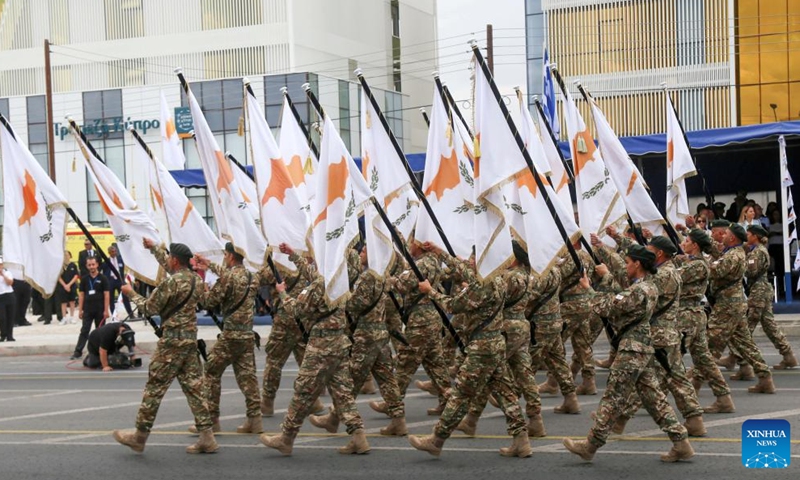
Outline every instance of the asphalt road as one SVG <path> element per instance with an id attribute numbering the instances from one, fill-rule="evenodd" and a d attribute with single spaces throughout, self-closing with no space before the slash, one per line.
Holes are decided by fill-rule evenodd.
<path id="1" fill-rule="evenodd" d="M 489 405 L 479 425 L 477 439 L 455 434 L 445 445 L 445 450 L 439 459 L 412 449 L 405 438 L 383 438 L 376 432 L 389 421 L 365 405 L 377 396 L 361 396 L 357 403 L 368 430 L 372 453 L 361 456 L 342 456 L 334 450 L 348 441 L 344 433 L 328 435 L 306 423 L 295 445 L 294 455 L 288 458 L 262 446 L 255 435 L 219 434 L 220 451 L 212 455 L 187 455 L 183 449 L 195 440 L 185 430 L 194 422 L 177 381 L 166 395 L 144 454 L 136 454 L 112 440 L 110 431 L 119 428 L 132 428 L 147 375 L 144 369 L 106 373 L 78 369 L 61 356 L 0 357 L 0 479 L 37 479 L 146 478 L 304 478 L 348 479 L 369 478 L 500 478 L 521 477 L 556 478 L 662 479 L 712 477 L 719 478 L 798 478 L 800 474 L 800 441 L 793 441 L 791 466 L 783 470 L 755 471 L 742 467 L 740 439 L 742 422 L 750 418 L 780 418 L 788 420 L 797 431 L 800 414 L 800 370 L 776 373 L 777 395 L 749 395 L 745 389 L 755 382 L 731 382 L 737 410 L 734 414 L 706 415 L 707 437 L 691 440 L 697 453 L 692 461 L 678 464 L 662 464 L 657 457 L 671 445 L 643 409 L 629 424 L 624 436 L 614 436 L 589 465 L 568 452 L 560 445 L 563 437 L 584 438 L 591 424 L 589 416 L 601 396 L 579 397 L 583 410 L 580 415 L 558 416 L 551 411 L 562 399 L 556 396 L 543 397 L 544 419 L 549 437 L 534 440 L 534 455 L 527 459 L 507 459 L 498 455 L 497 449 L 510 443 L 501 413 Z M 221 421 L 224 432 L 233 432 L 243 419 L 244 402 L 230 370 L 224 376 Z M 406 405 L 410 432 L 428 434 L 437 419 L 425 415 L 425 409 L 435 405 L 434 398 L 411 386 Z M 276 433 L 288 402 L 298 365 L 289 363 L 276 404 L 277 416 L 264 420 L 265 430 Z M 771 345 L 761 344 L 771 365 L 780 360 Z M 707 387 L 701 391 L 701 404 L 710 404 L 714 399 Z M 598 386 L 605 386 L 606 372 L 599 369 Z M 605 357 L 606 346 L 598 346 L 599 357 Z M 258 354 L 259 366 L 263 366 L 263 351 Z"/>

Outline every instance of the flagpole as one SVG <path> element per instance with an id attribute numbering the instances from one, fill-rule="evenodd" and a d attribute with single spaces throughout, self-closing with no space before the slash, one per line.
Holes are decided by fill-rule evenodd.
<path id="1" fill-rule="evenodd" d="M 789 238 L 788 197 L 790 185 L 785 185 L 785 180 L 789 178 L 785 158 L 785 138 L 781 135 L 778 140 L 779 146 L 779 164 L 781 184 L 780 196 L 782 208 L 781 207 L 783 242 L 782 248 L 784 253 L 784 279 L 785 299 L 786 303 L 792 303 L 792 277 L 790 243 Z"/>
<path id="2" fill-rule="evenodd" d="M 419 281 L 425 281 L 426 279 L 418 268 L 415 261 L 407 249 L 405 243 L 400 237 L 396 229 L 377 200 L 371 195 L 370 200 L 375 207 L 378 214 L 389 232 L 396 247 L 401 253 L 406 260 L 412 271 Z M 441 318 L 442 323 L 451 335 L 462 353 L 464 353 L 466 347 L 444 311 L 434 300 L 430 300 L 432 304 Z M 303 87 L 309 99 L 319 115 L 324 118 L 324 112 L 318 100 L 310 88 L 310 84 L 304 84 Z M 396 306 L 399 307 L 399 302 L 393 299 Z M 403 313 L 398 307 L 398 312 Z M 393 292 L 388 292 L 392 296 Z"/>
<path id="3" fill-rule="evenodd" d="M 469 134 L 471 139 L 475 138 L 474 137 L 473 133 L 462 114 L 447 85 L 443 85 L 442 89 L 449 105 L 452 110 L 462 123 L 465 128 Z"/>
<path id="4" fill-rule="evenodd" d="M 426 126 L 430 127 L 430 120 L 427 113 L 424 108 L 425 107 L 420 107 L 419 111 L 420 111 L 423 118 L 426 124 Z"/>
<path id="5" fill-rule="evenodd" d="M 281 91 L 286 99 L 293 116 L 294 117 L 302 132 L 305 136 L 314 155 L 319 159 L 319 151 L 317 147 L 314 143 L 309 130 L 305 126 L 301 118 L 288 93 L 288 88 L 284 86 L 285 87 L 281 87 Z M 281 125 L 281 129 L 285 126 Z"/>
<path id="6" fill-rule="evenodd" d="M 434 72 L 433 75 L 435 86 L 438 91 L 440 99 L 444 107 L 449 122 L 452 124 L 453 120 L 453 111 L 448 102 L 446 95 L 444 91 L 444 87 L 440 79 L 438 72 Z"/>

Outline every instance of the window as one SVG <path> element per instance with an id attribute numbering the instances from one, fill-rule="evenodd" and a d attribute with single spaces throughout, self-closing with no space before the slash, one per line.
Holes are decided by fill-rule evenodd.
<path id="1" fill-rule="evenodd" d="M 65 45 L 70 43 L 69 20 L 69 1 L 59 1 L 57 2 L 50 2 L 49 7 L 50 40 L 52 44 L 59 45 Z"/>
<path id="2" fill-rule="evenodd" d="M 144 25 L 142 0 L 105 0 L 106 36 L 107 40 L 111 40 L 142 37 L 144 36 Z"/>
<path id="3" fill-rule="evenodd" d="M 286 75 L 272 75 L 264 77 L 265 103 L 265 114 L 269 125 L 275 131 L 280 125 L 281 111 L 283 100 L 282 87 L 287 87 L 287 92 L 302 121 L 310 131 L 310 123 L 316 122 L 318 118 L 302 86 L 305 82 L 311 85 L 311 91 L 318 95 L 318 75 L 307 73 L 296 73 Z M 311 132 L 313 137 L 316 132 Z"/>
<path id="4" fill-rule="evenodd" d="M 83 132 L 97 152 L 100 157 L 115 174 L 125 186 L 126 182 L 124 128 L 124 121 L 122 111 L 122 97 L 121 90 L 107 90 L 103 91 L 86 92 L 83 95 Z M 106 224 L 107 220 L 101 205 L 94 185 L 87 170 L 87 191 L 88 219 L 90 223 L 99 224 Z"/>
<path id="5" fill-rule="evenodd" d="M 257 25 L 262 23 L 262 0 L 201 0 L 202 24 L 202 30 L 209 30 L 239 27 L 253 25 Z"/>
<path id="6" fill-rule="evenodd" d="M 390 7 L 391 11 L 392 33 L 394 37 L 400 37 L 399 0 L 391 0 L 391 4 Z"/>
<path id="7" fill-rule="evenodd" d="M 28 140 L 28 145 L 31 152 L 45 171 L 49 173 L 48 144 L 48 133 L 46 119 L 46 107 L 44 95 L 26 97 Z"/>
<path id="8" fill-rule="evenodd" d="M 0 99 L 0 114 L 2 114 L 6 119 L 10 119 L 9 110 L 9 100 L 6 98 L 2 98 L 4 99 Z"/>
<path id="9" fill-rule="evenodd" d="M 403 145 L 403 136 L 404 138 L 403 124 L 402 95 L 396 92 L 386 91 L 385 94 L 385 102 L 384 115 L 391 130 L 401 146 Z"/>
<path id="10" fill-rule="evenodd" d="M 347 149 L 351 151 L 351 129 L 350 106 L 350 101 L 349 82 L 341 80 L 338 81 L 339 99 L 339 110 L 338 114 L 339 118 L 339 133 Z"/>

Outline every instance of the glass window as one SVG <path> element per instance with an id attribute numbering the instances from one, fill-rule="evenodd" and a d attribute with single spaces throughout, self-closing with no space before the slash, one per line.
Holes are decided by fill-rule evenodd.
<path id="1" fill-rule="evenodd" d="M 280 121 L 281 109 L 281 105 L 268 105 L 266 108 L 266 116 L 267 122 L 271 127 L 275 127 L 279 125 Z"/>
<path id="2" fill-rule="evenodd" d="M 6 119 L 10 119 L 9 108 L 9 100 L 5 98 L 1 99 L 0 100 L 0 114 L 2 114 Z"/>
<path id="3" fill-rule="evenodd" d="M 122 184 L 126 186 L 125 151 L 124 128 L 121 127 L 123 120 L 121 89 L 99 91 L 83 93 L 83 108 L 84 130 L 90 142 L 100 157 L 118 178 Z M 107 219 L 99 202 L 93 181 L 87 170 L 87 195 L 89 222 L 97 224 L 107 224 Z M 99 130 L 97 126 L 105 126 Z"/>
<path id="4" fill-rule="evenodd" d="M 142 0 L 105 0 L 106 36 L 108 40 L 112 40 L 130 38 L 140 37 L 144 36 L 144 29 Z M 53 3 L 61 3 L 59 2 L 50 2 Z"/>
<path id="5" fill-rule="evenodd" d="M 27 97 L 26 101 L 27 105 L 27 114 L 29 123 L 44 123 L 46 120 L 46 114 L 45 99 L 44 95 L 38 95 L 40 96 Z"/>
<path id="6" fill-rule="evenodd" d="M 48 133 L 46 119 L 45 95 L 26 97 L 28 137 L 28 143 L 29 149 L 39 162 L 45 171 L 49 173 L 48 139 L 47 137 Z"/>

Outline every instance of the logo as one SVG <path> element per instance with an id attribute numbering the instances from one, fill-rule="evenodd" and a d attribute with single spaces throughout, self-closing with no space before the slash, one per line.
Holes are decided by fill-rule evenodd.
<path id="1" fill-rule="evenodd" d="M 746 420 L 742 426 L 742 463 L 747 468 L 786 468 L 790 465 L 791 451 L 791 435 L 789 421 L 777 419 L 775 420 Z"/>

